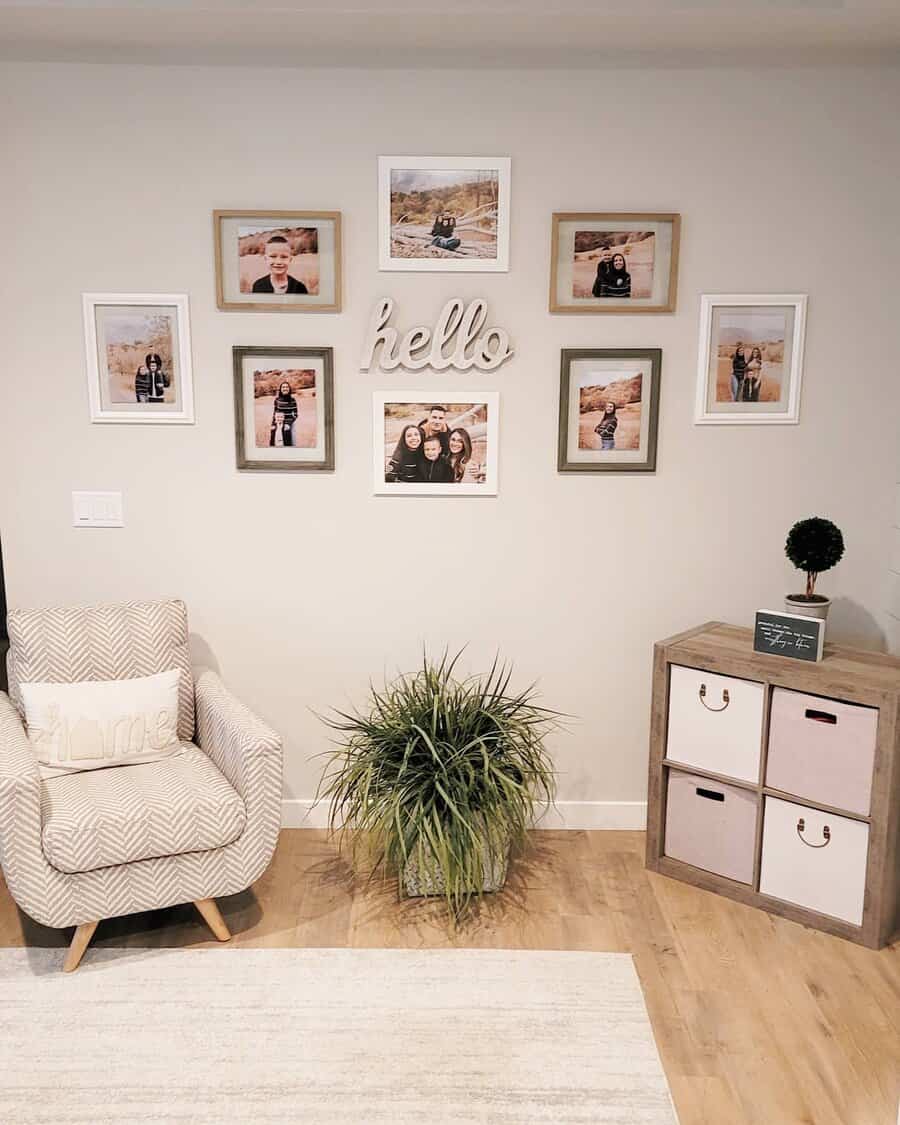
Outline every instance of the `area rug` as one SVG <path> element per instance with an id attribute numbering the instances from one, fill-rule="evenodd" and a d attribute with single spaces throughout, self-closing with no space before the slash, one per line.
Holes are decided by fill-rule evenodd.
<path id="1" fill-rule="evenodd" d="M 674 1125 L 676 1120 L 632 959 L 624 954 L 474 950 L 90 950 L 76 974 L 60 974 L 62 950 L 0 950 L 0 1121 L 27 1125 L 83 1123 L 301 1123 L 305 1125 L 534 1125 Z"/>

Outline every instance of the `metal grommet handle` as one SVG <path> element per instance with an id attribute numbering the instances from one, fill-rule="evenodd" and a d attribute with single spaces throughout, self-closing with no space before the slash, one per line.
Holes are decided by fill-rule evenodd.
<path id="1" fill-rule="evenodd" d="M 823 842 L 819 844 L 809 843 L 802 834 L 805 830 L 805 820 L 801 817 L 797 823 L 797 833 L 801 840 L 806 846 L 814 848 L 821 848 L 825 847 L 829 844 L 831 837 L 830 829 L 828 825 L 824 825 L 822 830 Z"/>
<path id="2" fill-rule="evenodd" d="M 721 707 L 714 707 L 709 705 L 706 701 L 706 695 L 707 691 L 706 684 L 702 683 L 699 689 L 699 698 L 701 702 L 707 710 L 715 712 L 720 712 L 725 710 L 728 706 L 730 702 L 730 695 L 727 688 L 722 689 L 722 698 L 723 702 Z"/>

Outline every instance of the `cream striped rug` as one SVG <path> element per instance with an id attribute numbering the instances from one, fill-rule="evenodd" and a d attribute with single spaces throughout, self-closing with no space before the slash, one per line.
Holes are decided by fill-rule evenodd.
<path id="1" fill-rule="evenodd" d="M 83 1123 L 190 1123 L 298 1123 L 302 1125 L 533 1125 L 674 1125 L 676 1120 L 631 956 L 621 954 L 468 950 L 89 950 L 82 967 L 72 976 L 59 973 L 62 950 L 0 950 L 0 1121 L 23 1125 Z"/>

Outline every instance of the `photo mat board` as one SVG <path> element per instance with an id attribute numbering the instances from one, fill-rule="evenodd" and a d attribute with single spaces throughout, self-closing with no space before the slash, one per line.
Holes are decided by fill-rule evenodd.
<path id="1" fill-rule="evenodd" d="M 188 297 L 184 294 L 120 294 L 84 293 L 82 297 L 88 387 L 91 421 L 99 423 L 192 424 L 194 419 Z"/>
<path id="2" fill-rule="evenodd" d="M 676 308 L 678 259 L 680 240 L 680 215 L 667 213 L 565 213 L 553 213 L 551 244 L 550 311 L 557 313 L 607 313 L 672 312 Z"/>
<path id="3" fill-rule="evenodd" d="M 499 392 L 479 392 L 475 387 L 470 391 L 428 393 L 403 391 L 374 392 L 373 397 L 373 471 L 374 491 L 376 495 L 493 496 L 498 492 L 499 418 Z"/>
<path id="4" fill-rule="evenodd" d="M 701 295 L 701 307 L 695 424 L 796 424 L 799 418 L 806 308 L 806 295 Z"/>
<path id="5" fill-rule="evenodd" d="M 379 269 L 445 272 L 506 272 L 509 268 L 510 175 L 511 162 L 508 157 L 386 156 L 378 157 L 379 199 Z"/>
<path id="6" fill-rule="evenodd" d="M 332 348 L 249 347 L 233 347 L 236 452 L 237 468 L 244 470 L 332 470 L 334 466 L 333 358 Z"/>
<path id="7" fill-rule="evenodd" d="M 213 213 L 216 262 L 217 305 L 221 310 L 317 312 L 341 311 L 341 212 L 307 212 L 218 210 Z"/>
<path id="8" fill-rule="evenodd" d="M 607 471 L 605 472 L 655 472 L 656 461 L 661 355 L 661 349 L 563 349 L 561 356 L 558 470 L 563 472 Z"/>

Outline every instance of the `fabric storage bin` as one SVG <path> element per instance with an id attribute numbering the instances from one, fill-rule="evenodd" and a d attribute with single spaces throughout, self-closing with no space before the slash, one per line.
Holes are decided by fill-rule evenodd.
<path id="1" fill-rule="evenodd" d="M 664 852 L 668 856 L 743 883 L 752 883 L 753 876 L 757 806 L 757 795 L 746 790 L 675 770 L 669 770 Z"/>
<path id="2" fill-rule="evenodd" d="M 769 787 L 864 815 L 869 815 L 878 715 L 877 709 L 828 699 L 775 687 L 772 698 L 769 746 L 765 781 Z"/>
<path id="3" fill-rule="evenodd" d="M 865 888 L 869 828 L 866 823 L 768 796 L 765 800 L 760 886 L 761 893 L 858 925 L 862 923 Z"/>
<path id="4" fill-rule="evenodd" d="M 670 671 L 666 757 L 680 763 L 754 783 L 758 781 L 764 702 L 764 685 L 758 682 L 729 677 L 672 664 Z"/>

